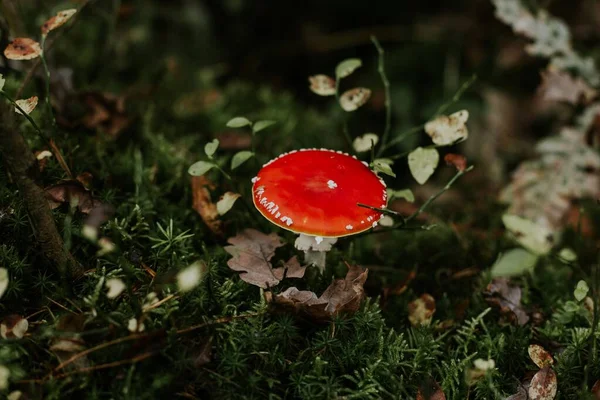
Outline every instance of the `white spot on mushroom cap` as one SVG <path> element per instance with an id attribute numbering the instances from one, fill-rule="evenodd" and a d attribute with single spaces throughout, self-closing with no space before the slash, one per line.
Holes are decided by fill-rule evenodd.
<path id="1" fill-rule="evenodd" d="M 348 230 L 352 230 L 353 228 L 353 226 L 349 224 L 344 227 Z"/>
<path id="2" fill-rule="evenodd" d="M 337 187 L 338 186 L 336 182 L 332 180 L 328 180 L 327 184 L 330 189 L 333 189 Z"/>
<path id="3" fill-rule="evenodd" d="M 260 177 L 257 177 L 257 176 L 251 179 L 252 183 L 255 183 L 260 180 Z"/>

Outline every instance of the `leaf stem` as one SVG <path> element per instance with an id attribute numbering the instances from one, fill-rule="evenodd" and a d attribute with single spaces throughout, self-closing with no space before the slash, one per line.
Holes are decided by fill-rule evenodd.
<path id="1" fill-rule="evenodd" d="M 386 147 L 387 140 L 388 140 L 391 128 L 391 115 L 392 117 L 391 103 L 390 84 L 385 71 L 385 53 L 383 48 L 377 38 L 373 34 L 370 39 L 376 48 L 378 53 L 378 72 L 384 87 L 385 97 L 385 107 L 386 111 L 384 131 L 382 137 L 381 144 L 377 153 L 378 158 L 382 154 Z"/>

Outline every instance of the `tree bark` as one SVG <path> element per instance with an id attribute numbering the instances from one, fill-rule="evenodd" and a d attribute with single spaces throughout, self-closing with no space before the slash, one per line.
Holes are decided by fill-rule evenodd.
<path id="1" fill-rule="evenodd" d="M 15 122 L 16 114 L 12 106 L 2 100 L 0 104 L 0 153 L 25 202 L 37 243 L 36 244 L 44 255 L 59 271 L 65 280 L 76 277 L 82 274 L 83 270 L 65 247 L 57 228 L 43 189 L 36 184 L 36 177 L 39 173 L 35 158 L 24 138 L 17 129 Z"/>

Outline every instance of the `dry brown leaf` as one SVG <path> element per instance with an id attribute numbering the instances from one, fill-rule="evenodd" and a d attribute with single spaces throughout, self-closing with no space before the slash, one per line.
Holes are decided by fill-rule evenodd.
<path id="1" fill-rule="evenodd" d="M 284 265 L 286 272 L 285 276 L 288 278 L 301 278 L 304 276 L 307 266 L 301 266 L 297 256 L 294 256 L 288 260 Z"/>
<path id="2" fill-rule="evenodd" d="M 29 38 L 17 38 L 8 44 L 4 51 L 5 57 L 12 60 L 30 60 L 39 57 L 42 53 L 41 47 L 39 43 Z"/>
<path id="3" fill-rule="evenodd" d="M 529 317 L 521 305 L 521 297 L 522 295 L 521 288 L 516 286 L 510 285 L 508 278 L 494 278 L 484 293 L 485 298 L 488 304 L 498 307 L 502 315 L 507 318 L 509 322 L 515 322 L 519 325 L 524 325 L 529 321 Z"/>
<path id="4" fill-rule="evenodd" d="M 544 367 L 552 365 L 554 361 L 552 357 L 542 346 L 535 344 L 528 346 L 528 353 L 533 362 L 540 368 L 544 368 Z"/>
<path id="5" fill-rule="evenodd" d="M 581 102 L 588 103 L 597 96 L 597 91 L 589 86 L 581 77 L 575 78 L 568 72 L 559 70 L 555 68 L 549 68 L 541 73 L 542 78 L 542 82 L 538 90 L 543 100 L 552 101 L 563 101 L 575 105 Z"/>
<path id="6" fill-rule="evenodd" d="M 444 156 L 444 161 L 445 161 L 447 165 L 451 165 L 455 167 L 457 170 L 461 172 L 465 170 L 467 166 L 467 160 L 465 156 L 460 154 L 449 153 Z"/>
<path id="7" fill-rule="evenodd" d="M 326 75 L 320 74 L 318 75 L 311 76 L 308 78 L 310 85 L 310 90 L 314 93 L 321 96 L 328 96 L 335 95 L 336 91 L 336 83 L 334 79 Z"/>
<path id="8" fill-rule="evenodd" d="M 530 400 L 552 400 L 555 398 L 557 391 L 557 378 L 555 373 L 551 367 L 547 366 L 536 373 L 532 379 L 528 392 Z"/>
<path id="9" fill-rule="evenodd" d="M 15 102 L 20 108 L 15 107 L 15 112 L 18 114 L 24 115 L 23 114 L 20 109 L 22 109 L 27 115 L 31 113 L 36 107 L 38 103 L 38 98 L 37 96 L 33 96 L 27 99 L 16 100 Z"/>
<path id="10" fill-rule="evenodd" d="M 274 268 L 270 262 L 275 253 L 276 249 L 284 245 L 279 236 L 274 233 L 267 235 L 253 229 L 246 229 L 239 234 L 227 240 L 233 246 L 227 246 L 223 249 L 233 256 L 227 263 L 232 270 L 241 272 L 239 277 L 246 282 L 264 288 L 268 288 L 277 285 L 283 279 L 285 268 L 283 267 Z"/>
<path id="11" fill-rule="evenodd" d="M 101 205 L 101 202 L 93 198 L 91 192 L 83 186 L 83 184 L 77 180 L 66 180 L 45 189 L 46 196 L 52 209 L 59 207 L 62 203 L 71 203 L 76 202 L 78 210 L 85 214 L 89 214 L 94 208 Z"/>
<path id="12" fill-rule="evenodd" d="M 125 104 L 126 97 L 104 92 L 85 92 L 80 95 L 80 99 L 84 104 L 87 110 L 86 114 L 82 117 L 80 121 L 82 125 L 89 129 L 97 129 L 114 138 L 118 137 L 133 121 L 126 113 Z"/>
<path id="13" fill-rule="evenodd" d="M 429 294 L 425 293 L 415 300 L 408 304 L 408 317 L 410 322 L 412 326 L 426 326 L 430 325 L 433 315 L 436 309 L 435 299 Z"/>
<path id="14" fill-rule="evenodd" d="M 352 313 L 357 311 L 364 296 L 364 290 L 363 286 L 368 274 L 368 270 L 364 270 L 358 266 L 350 266 L 345 279 L 337 279 L 326 289 L 319 298 L 314 292 L 298 290 L 296 287 L 291 287 L 279 294 L 267 296 L 267 300 L 271 302 L 276 306 L 286 309 L 291 309 L 305 314 L 318 321 L 326 321 L 341 313 Z"/>
<path id="15" fill-rule="evenodd" d="M 419 386 L 417 395 L 415 400 L 446 400 L 446 397 L 442 390 L 440 386 L 436 381 L 430 378 L 423 383 Z"/>
<path id="16" fill-rule="evenodd" d="M 529 400 L 527 392 L 527 389 L 523 386 L 521 385 L 520 384 L 516 393 L 506 398 L 505 400 Z"/>
<path id="17" fill-rule="evenodd" d="M 596 400 L 600 400 L 600 380 L 597 380 L 594 384 L 591 390 L 591 391 L 593 395 Z"/>
<path id="18" fill-rule="evenodd" d="M 360 87 L 358 88 L 350 89 L 342 94 L 339 99 L 339 102 L 342 109 L 348 112 L 351 112 L 356 110 L 363 105 L 368 101 L 371 95 L 371 90 L 367 88 Z"/>
<path id="19" fill-rule="evenodd" d="M 212 338 L 209 338 L 202 341 L 197 351 L 197 355 L 195 356 L 193 364 L 197 368 L 201 367 L 211 362 L 212 358 Z"/>
<path id="20" fill-rule="evenodd" d="M 86 349 L 86 343 L 79 335 L 83 331 L 85 323 L 85 316 L 82 314 L 66 314 L 60 318 L 56 328 L 58 335 L 65 332 L 65 335 L 52 338 L 49 349 L 56 355 L 60 363 L 64 362 L 70 358 L 75 354 L 80 352 Z M 82 356 L 66 367 L 71 370 L 88 367 L 90 363 L 87 356 Z"/>
<path id="21" fill-rule="evenodd" d="M 77 11 L 76 9 L 68 9 L 59 12 L 54 16 L 49 19 L 42 25 L 41 30 L 43 35 L 47 35 L 51 31 L 61 26 L 67 22 Z"/>
<path id="22" fill-rule="evenodd" d="M 209 189 L 214 188 L 213 184 L 209 179 L 204 176 L 192 176 L 191 180 L 193 203 L 192 207 L 201 217 L 204 222 L 215 235 L 222 236 L 223 234 L 223 228 L 222 221 L 218 220 L 219 216 L 216 205 L 212 202 Z"/>

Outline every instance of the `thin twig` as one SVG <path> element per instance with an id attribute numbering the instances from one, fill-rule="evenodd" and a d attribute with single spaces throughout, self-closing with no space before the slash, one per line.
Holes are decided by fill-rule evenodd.
<path id="1" fill-rule="evenodd" d="M 184 334 L 212 325 L 230 322 L 237 319 L 243 319 L 258 316 L 264 314 L 263 312 L 256 312 L 258 313 L 253 313 L 233 316 L 220 318 L 200 324 L 178 330 L 175 332 L 178 334 Z"/>
<path id="2" fill-rule="evenodd" d="M 98 365 L 90 367 L 83 368 L 68 372 L 52 376 L 53 379 L 58 379 L 77 374 L 90 372 L 98 370 L 106 369 L 124 365 L 136 363 L 146 359 L 158 353 L 158 351 L 153 351 L 151 352 L 146 352 L 138 355 L 132 358 L 112 362 Z"/>
<path id="3" fill-rule="evenodd" d="M 378 158 L 383 153 L 386 144 L 389 138 L 391 127 L 391 115 L 392 117 L 391 103 L 390 84 L 385 71 L 385 54 L 383 48 L 375 36 L 371 36 L 371 40 L 377 49 L 378 55 L 378 72 L 384 87 L 385 95 L 385 110 L 386 108 L 385 127 L 382 137 L 381 144 L 377 153 Z"/>

